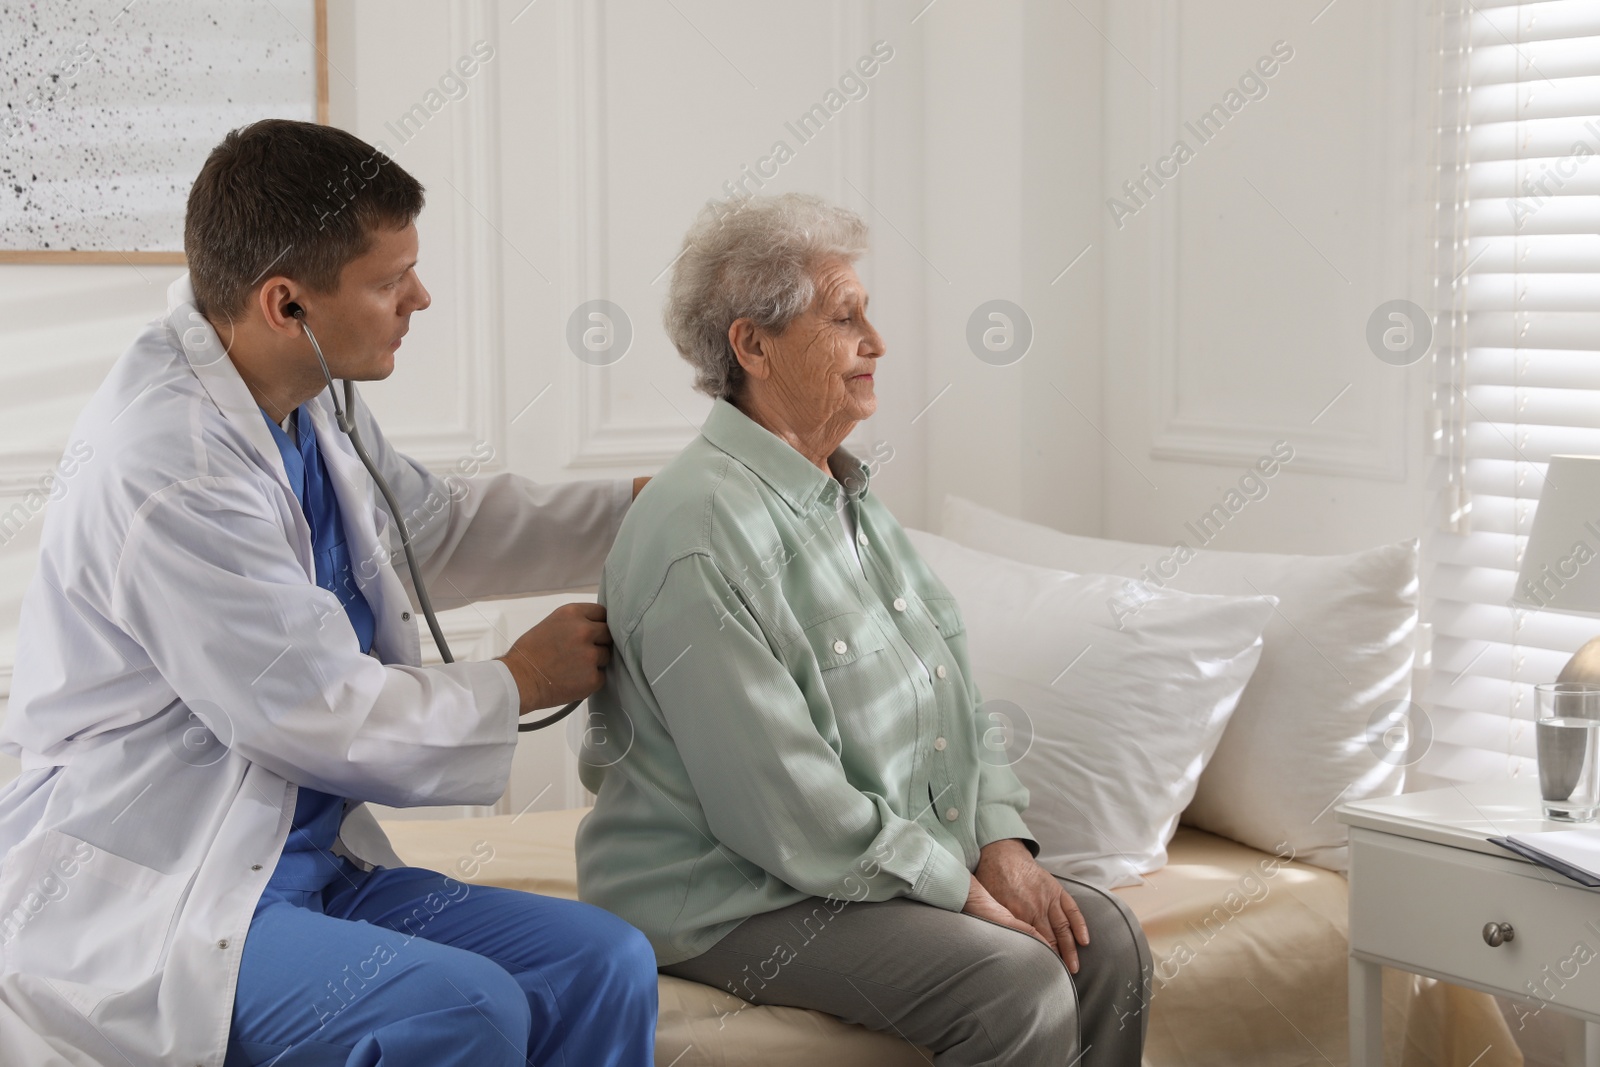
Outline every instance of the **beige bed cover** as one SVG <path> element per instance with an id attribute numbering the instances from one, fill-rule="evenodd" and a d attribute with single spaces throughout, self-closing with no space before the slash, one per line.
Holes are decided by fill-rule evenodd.
<path id="1" fill-rule="evenodd" d="M 1118 890 L 1142 921 L 1156 963 L 1145 1066 L 1154 1067 L 1344 1067 L 1348 1062 L 1346 1026 L 1346 881 L 1339 874 L 1293 862 L 1276 863 L 1269 854 L 1184 826 L 1169 847 L 1169 864 L 1141 885 Z M 663 1067 L 914 1067 L 932 1062 L 925 1053 L 898 1040 L 803 1009 L 752 1005 L 710 987 L 662 975 L 656 1061 Z M 575 832 L 587 808 L 475 819 L 385 822 L 397 853 L 409 863 L 469 881 L 576 899 Z M 1429 979 L 1388 971 L 1384 972 L 1386 1060 L 1391 1067 L 1521 1067 L 1522 1057 L 1492 997 Z"/>

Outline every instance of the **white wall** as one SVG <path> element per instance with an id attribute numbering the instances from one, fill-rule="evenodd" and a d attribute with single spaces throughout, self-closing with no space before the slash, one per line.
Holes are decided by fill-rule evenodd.
<path id="1" fill-rule="evenodd" d="M 941 2 L 920 19 L 926 67 L 923 106 L 928 267 L 923 276 L 928 307 L 928 400 L 939 397 L 925 418 L 930 439 L 924 476 L 928 487 L 926 522 L 937 529 L 937 510 L 946 492 L 963 495 L 1004 511 L 1080 533 L 1098 534 L 1102 519 L 1101 332 L 1098 200 L 1102 117 L 1102 48 L 1086 18 L 1100 19 L 1100 5 L 1035 2 L 989 4 Z M 977 358 L 969 345 L 968 321 L 976 307 L 997 298 L 1020 306 L 1033 330 L 1032 346 L 1019 361 L 998 367 Z"/>
<path id="2" fill-rule="evenodd" d="M 1265 0 L 1143 0 L 1109 5 L 1106 33 L 1116 50 L 1106 59 L 1103 193 L 1138 209 L 1115 224 L 1104 210 L 1106 421 L 1121 451 L 1105 459 L 1105 534 L 1131 540 L 1200 546 L 1185 526 L 1221 502 L 1255 460 L 1283 440 L 1294 458 L 1225 523 L 1210 548 L 1332 554 L 1419 535 L 1428 501 L 1424 478 L 1426 360 L 1404 369 L 1380 361 L 1366 345 L 1366 321 L 1378 304 L 1401 297 L 1426 304 L 1420 204 L 1427 180 L 1424 6 L 1363 0 L 1286 5 Z M 1280 40 L 1294 55 L 1265 80 L 1266 96 L 1246 102 L 1205 145 L 1183 127 L 1214 105 Z M 1123 193 L 1123 184 L 1171 153 L 1182 136 L 1194 155 L 1140 205 Z"/>

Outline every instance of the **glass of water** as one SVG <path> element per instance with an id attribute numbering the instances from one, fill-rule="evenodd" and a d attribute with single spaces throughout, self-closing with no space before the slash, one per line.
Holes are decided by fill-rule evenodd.
<path id="1" fill-rule="evenodd" d="M 1600 682 L 1557 682 L 1535 685 L 1538 713 L 1536 728 L 1537 760 L 1544 817 L 1558 821 L 1585 822 L 1594 820 L 1600 808 L 1600 717 Z"/>

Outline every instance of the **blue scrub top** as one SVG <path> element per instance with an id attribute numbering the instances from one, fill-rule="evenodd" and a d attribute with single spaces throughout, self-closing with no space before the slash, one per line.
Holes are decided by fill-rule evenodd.
<path id="1" fill-rule="evenodd" d="M 291 417 L 298 436 L 298 443 L 261 408 L 281 453 L 287 475 L 311 529 L 317 584 L 335 594 L 343 605 L 364 653 L 372 648 L 376 624 L 371 608 L 356 584 L 335 491 L 319 450 L 310 417 L 304 404 Z M 309 891 L 322 890 L 340 871 L 339 859 L 331 853 L 344 815 L 345 798 L 300 786 L 291 830 L 281 857 L 266 887 L 270 890 Z"/>

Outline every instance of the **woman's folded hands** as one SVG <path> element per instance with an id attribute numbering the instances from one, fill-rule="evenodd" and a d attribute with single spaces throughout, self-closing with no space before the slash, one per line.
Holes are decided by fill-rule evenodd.
<path id="1" fill-rule="evenodd" d="M 968 898 L 962 912 L 1036 937 L 1058 954 L 1072 974 L 1078 971 L 1077 945 L 1090 943 L 1087 925 L 1075 901 L 1060 883 L 1037 863 L 1025 844 L 1016 839 L 1003 839 L 982 847 L 976 872 L 972 875 Z"/>

